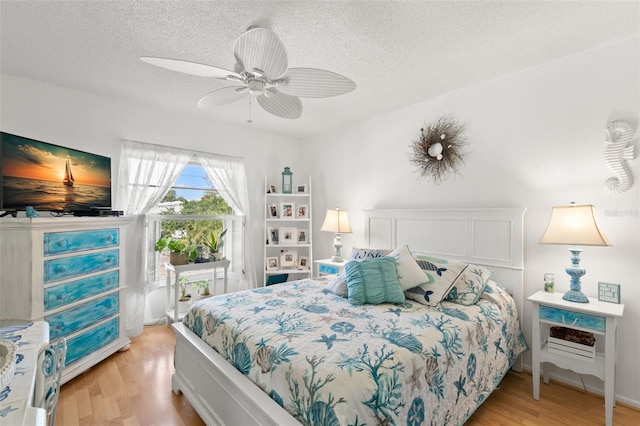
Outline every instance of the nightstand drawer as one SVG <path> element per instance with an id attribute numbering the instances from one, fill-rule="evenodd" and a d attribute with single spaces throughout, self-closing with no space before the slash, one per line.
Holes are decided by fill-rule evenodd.
<path id="1" fill-rule="evenodd" d="M 88 327 L 119 312 L 119 292 L 75 307 L 44 318 L 49 324 L 50 328 L 50 338 L 54 340 Z"/>
<path id="2" fill-rule="evenodd" d="M 48 233 L 44 233 L 44 256 L 68 253 L 118 246 L 119 240 L 118 229 L 102 229 L 96 230 L 66 232 Z"/>
<path id="3" fill-rule="evenodd" d="M 119 265 L 119 249 L 91 254 L 82 255 L 45 261 L 43 266 L 44 282 L 47 283 L 100 271 L 118 267 Z"/>
<path id="4" fill-rule="evenodd" d="M 45 311 L 47 311 L 93 296 L 103 293 L 116 288 L 119 286 L 119 271 L 116 270 L 111 272 L 62 284 L 44 289 L 44 305 Z"/>
<path id="5" fill-rule="evenodd" d="M 540 319 L 550 321 L 569 327 L 578 327 L 603 332 L 605 331 L 606 319 L 605 317 L 571 311 L 552 307 L 540 305 L 539 312 Z"/>
<path id="6" fill-rule="evenodd" d="M 82 334 L 67 340 L 68 347 L 66 357 L 66 366 L 77 360 L 87 356 L 102 347 L 116 340 L 119 336 L 119 318 L 115 317 L 107 322 Z"/>
<path id="7" fill-rule="evenodd" d="M 323 264 L 319 264 L 318 267 L 318 273 L 321 275 L 339 274 L 339 268 L 335 266 Z"/>

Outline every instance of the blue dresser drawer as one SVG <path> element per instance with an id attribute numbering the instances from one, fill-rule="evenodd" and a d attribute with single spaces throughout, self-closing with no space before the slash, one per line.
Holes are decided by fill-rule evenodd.
<path id="1" fill-rule="evenodd" d="M 563 309 L 540 305 L 539 312 L 540 319 L 554 322 L 569 327 L 578 327 L 603 332 L 605 331 L 606 322 L 606 318 L 594 315 L 565 310 Z"/>
<path id="2" fill-rule="evenodd" d="M 332 274 L 338 274 L 339 270 L 339 268 L 335 266 L 323 264 L 319 264 L 318 268 L 319 274 L 325 275 Z"/>
<path id="3" fill-rule="evenodd" d="M 70 309 L 65 310 L 56 314 L 44 317 L 49 324 L 50 328 L 50 339 L 55 340 L 61 337 L 66 336 L 97 323 L 101 320 L 119 313 L 119 293 L 115 293 L 105 297 L 88 302 Z"/>
<path id="4" fill-rule="evenodd" d="M 102 274 L 88 278 L 78 280 L 44 289 L 44 303 L 45 311 L 47 311 L 114 289 L 119 286 L 119 272 L 118 270 Z"/>
<path id="5" fill-rule="evenodd" d="M 44 261 L 43 271 L 44 277 L 44 282 L 47 283 L 77 276 L 114 268 L 119 266 L 119 249 L 102 252 Z"/>
<path id="6" fill-rule="evenodd" d="M 97 327 L 68 340 L 67 343 L 66 366 L 92 353 L 102 347 L 116 340 L 119 336 L 119 318 L 117 317 Z"/>
<path id="7" fill-rule="evenodd" d="M 68 253 L 118 246 L 119 240 L 118 229 L 102 229 L 96 230 L 48 233 L 44 233 L 44 255 L 47 256 Z"/>

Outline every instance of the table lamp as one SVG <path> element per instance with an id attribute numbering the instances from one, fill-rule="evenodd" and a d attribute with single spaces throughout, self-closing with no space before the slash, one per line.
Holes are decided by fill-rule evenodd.
<path id="1" fill-rule="evenodd" d="M 571 265 L 565 269 L 570 278 L 570 290 L 564 294 L 563 299 L 572 302 L 589 303 L 587 296 L 581 292 L 581 284 L 580 279 L 586 272 L 585 268 L 580 267 L 580 253 L 583 251 L 575 246 L 612 246 L 597 225 L 595 218 L 593 205 L 577 205 L 573 204 L 566 206 L 553 206 L 548 226 L 539 243 L 544 244 L 550 244 L 573 245 L 570 249 L 571 255 Z"/>
<path id="2" fill-rule="evenodd" d="M 352 233 L 352 230 L 350 226 L 347 211 L 336 208 L 335 210 L 327 210 L 325 218 L 321 228 L 322 231 L 333 232 L 335 233 L 334 244 L 335 253 L 332 259 L 335 262 L 343 262 L 340 252 L 342 246 L 341 239 L 341 233 Z"/>

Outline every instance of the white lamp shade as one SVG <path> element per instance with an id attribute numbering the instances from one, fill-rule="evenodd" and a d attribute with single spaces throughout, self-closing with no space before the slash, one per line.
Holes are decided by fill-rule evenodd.
<path id="1" fill-rule="evenodd" d="M 333 210 L 327 210 L 325 218 L 321 228 L 322 231 L 325 231 L 337 233 L 353 233 L 349 223 L 348 214 L 346 210 L 335 209 Z"/>
<path id="2" fill-rule="evenodd" d="M 555 244 L 585 246 L 611 246 L 611 244 L 599 228 L 596 222 L 593 205 L 570 205 L 568 206 L 557 206 L 553 207 L 548 226 L 539 243 L 544 244 Z"/>

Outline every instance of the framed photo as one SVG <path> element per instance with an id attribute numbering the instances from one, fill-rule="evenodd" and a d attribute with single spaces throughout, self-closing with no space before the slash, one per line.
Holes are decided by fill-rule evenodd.
<path id="1" fill-rule="evenodd" d="M 267 266 L 267 270 L 277 270 L 278 268 L 278 258 L 276 257 L 267 257 L 266 262 Z"/>
<path id="2" fill-rule="evenodd" d="M 307 244 L 308 242 L 307 233 L 309 232 L 305 229 L 297 229 L 296 240 L 296 244 Z"/>
<path id="3" fill-rule="evenodd" d="M 282 269 L 291 269 L 296 267 L 297 263 L 297 250 L 281 250 L 280 255 L 280 265 Z"/>
<path id="4" fill-rule="evenodd" d="M 310 259 L 306 256 L 301 256 L 298 261 L 298 269 L 302 270 L 306 270 L 310 269 L 309 260 Z"/>
<path id="5" fill-rule="evenodd" d="M 282 202 L 280 208 L 281 206 L 281 218 L 294 218 L 295 207 L 295 203 L 289 202 Z"/>
<path id="6" fill-rule="evenodd" d="M 286 245 L 297 244 L 297 228 L 290 228 L 279 228 L 279 244 Z"/>
<path id="7" fill-rule="evenodd" d="M 270 206 L 269 204 L 269 209 L 268 214 L 270 218 L 278 218 L 278 214 L 276 205 L 275 204 L 271 204 Z"/>
<path id="8" fill-rule="evenodd" d="M 279 229 L 270 227 L 267 231 L 268 232 L 267 239 L 269 245 L 275 245 L 279 244 Z"/>
<path id="9" fill-rule="evenodd" d="M 277 193 L 276 186 L 273 184 L 268 184 L 267 187 L 267 193 L 275 194 Z"/>
<path id="10" fill-rule="evenodd" d="M 617 284 L 600 282 L 598 284 L 598 300 L 605 302 L 615 303 L 619 304 L 621 300 L 620 297 L 620 284 Z"/>
<path id="11" fill-rule="evenodd" d="M 302 218 L 306 219 L 309 218 L 309 208 L 308 204 L 300 204 L 297 206 L 296 213 L 296 218 Z"/>
<path id="12" fill-rule="evenodd" d="M 305 184 L 300 184 L 296 185 L 296 193 L 307 193 L 307 185 Z"/>

